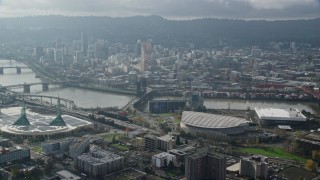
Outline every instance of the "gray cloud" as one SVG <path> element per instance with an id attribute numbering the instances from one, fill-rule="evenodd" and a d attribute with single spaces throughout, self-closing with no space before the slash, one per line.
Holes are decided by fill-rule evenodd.
<path id="1" fill-rule="evenodd" d="M 36 15 L 51 14 L 70 15 L 74 16 L 81 15 L 114 16 L 150 15 L 160 15 L 169 18 L 185 19 L 206 17 L 225 18 L 254 19 L 288 19 L 311 18 L 320 17 L 320 0 L 160 0 L 162 1 L 156 0 L 0 0 L 0 8 L 1 16 L 13 16 Z"/>

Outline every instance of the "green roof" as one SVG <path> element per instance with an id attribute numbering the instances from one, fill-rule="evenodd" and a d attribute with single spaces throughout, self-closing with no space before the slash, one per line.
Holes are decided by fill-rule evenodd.
<path id="1" fill-rule="evenodd" d="M 57 106 L 57 114 L 56 118 L 52 121 L 50 122 L 49 126 L 66 126 L 66 124 L 62 117 L 61 116 L 60 100 L 58 97 Z"/>
<path id="2" fill-rule="evenodd" d="M 13 125 L 22 126 L 29 126 L 30 124 L 30 123 L 27 117 L 26 116 L 26 110 L 24 102 L 20 105 L 22 106 L 21 110 L 21 114 L 20 118 L 16 121 L 15 121 Z"/>
<path id="3" fill-rule="evenodd" d="M 17 121 L 15 121 L 13 125 L 22 126 L 29 126 L 30 124 L 29 120 L 27 119 L 26 115 L 22 115 Z"/>
<path id="4" fill-rule="evenodd" d="M 58 115 L 54 120 L 50 122 L 49 126 L 66 126 L 66 124 L 62 117 L 60 116 L 62 115 Z"/>

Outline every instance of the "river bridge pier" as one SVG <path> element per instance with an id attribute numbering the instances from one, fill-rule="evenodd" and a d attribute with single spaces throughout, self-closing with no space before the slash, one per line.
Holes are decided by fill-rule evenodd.
<path id="1" fill-rule="evenodd" d="M 14 66 L 16 67 L 12 66 L 8 66 L 6 67 L 0 67 L 0 74 L 4 74 L 4 69 L 16 69 L 17 74 L 21 74 L 23 68 L 24 69 L 32 69 L 28 67 L 24 67 Z"/>

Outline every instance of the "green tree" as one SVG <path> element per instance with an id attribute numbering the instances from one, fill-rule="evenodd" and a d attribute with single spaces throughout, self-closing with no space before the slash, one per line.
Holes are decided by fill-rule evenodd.
<path id="1" fill-rule="evenodd" d="M 306 169 L 311 170 L 311 172 L 314 168 L 314 161 L 309 159 L 310 160 L 307 160 L 305 165 Z"/>
<path id="2" fill-rule="evenodd" d="M 13 176 L 13 177 L 17 177 L 19 174 L 19 170 L 17 168 L 13 168 L 12 170 L 11 168 L 11 172 Z"/>
<path id="3" fill-rule="evenodd" d="M 113 135 L 112 142 L 113 143 L 115 143 L 116 139 L 115 135 Z"/>
<path id="4" fill-rule="evenodd" d="M 180 134 L 182 137 L 186 137 L 187 135 L 187 133 L 185 131 L 181 130 Z"/>
<path id="5" fill-rule="evenodd" d="M 150 123 L 148 121 L 144 121 L 144 127 L 149 128 L 151 127 Z"/>
<path id="6" fill-rule="evenodd" d="M 181 164 L 180 167 L 180 171 L 183 176 L 185 173 L 185 168 L 184 164 Z"/>
<path id="7" fill-rule="evenodd" d="M 320 160 L 320 151 L 318 151 L 314 150 L 313 152 L 312 150 L 312 159 L 315 161 L 319 162 Z"/>
<path id="8" fill-rule="evenodd" d="M 188 144 L 189 143 L 187 139 L 185 139 L 185 144 Z"/>
<path id="9" fill-rule="evenodd" d="M 168 165 L 168 170 L 173 170 L 174 169 L 174 165 L 172 161 L 170 161 Z"/>
<path id="10" fill-rule="evenodd" d="M 181 144 L 180 141 L 180 136 L 178 135 L 176 139 L 176 145 L 180 145 Z"/>
<path id="11" fill-rule="evenodd" d="M 24 172 L 24 177 L 25 175 L 26 179 L 30 179 L 31 175 L 31 172 L 27 170 L 27 171 Z"/>
<path id="12" fill-rule="evenodd" d="M 34 168 L 31 172 L 31 176 L 34 177 L 41 177 L 43 174 L 44 173 L 40 170 L 42 169 L 36 168 Z"/>
<path id="13" fill-rule="evenodd" d="M 47 164 L 45 170 L 46 173 L 50 173 L 53 168 L 55 164 L 55 163 L 52 158 L 50 158 L 47 160 Z"/>

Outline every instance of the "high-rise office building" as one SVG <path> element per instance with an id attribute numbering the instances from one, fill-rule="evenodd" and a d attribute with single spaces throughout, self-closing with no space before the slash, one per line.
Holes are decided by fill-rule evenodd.
<path id="1" fill-rule="evenodd" d="M 153 135 L 147 134 L 146 136 L 145 134 L 144 141 L 145 150 L 150 150 L 154 151 L 156 149 L 157 143 L 157 137 Z"/>
<path id="2" fill-rule="evenodd" d="M 167 151 L 174 148 L 176 144 L 176 141 L 174 136 L 168 135 L 164 135 L 166 136 L 157 137 L 157 146 L 156 144 L 157 149 L 164 150 L 162 151 Z"/>
<path id="3" fill-rule="evenodd" d="M 268 171 L 268 162 L 267 164 L 268 159 L 267 157 L 261 156 L 254 156 L 250 157 L 242 157 L 240 161 L 240 167 L 239 174 L 242 176 L 246 176 L 250 178 L 256 178 L 267 179 Z"/>
<path id="4" fill-rule="evenodd" d="M 62 40 L 59 38 L 57 38 L 55 44 L 55 48 L 58 49 L 59 49 L 63 48 L 62 44 Z"/>
<path id="5" fill-rule="evenodd" d="M 89 45 L 88 48 L 87 53 L 87 57 L 91 59 L 95 58 L 96 56 L 96 46 L 94 45 Z"/>
<path id="6" fill-rule="evenodd" d="M 141 77 L 138 79 L 137 86 L 137 95 L 140 97 L 146 93 L 147 81 L 146 77 Z"/>
<path id="7" fill-rule="evenodd" d="M 54 56 L 55 52 L 55 49 L 53 48 L 47 48 L 46 51 L 47 58 L 50 60 L 54 60 L 55 58 L 55 54 Z"/>
<path id="8" fill-rule="evenodd" d="M 224 155 L 213 153 L 206 153 L 208 152 L 202 150 L 185 158 L 185 175 L 187 179 L 188 180 L 222 180 L 226 179 L 226 160 L 224 156 Z"/>
<path id="9" fill-rule="evenodd" d="M 38 46 L 37 45 L 34 49 L 34 55 L 37 59 L 38 61 L 40 58 L 40 57 L 44 56 L 44 49 L 42 47 Z"/>
<path id="10" fill-rule="evenodd" d="M 54 61 L 56 61 L 63 62 L 64 58 L 64 54 L 63 49 L 54 49 Z"/>
<path id="11" fill-rule="evenodd" d="M 136 46 L 136 51 L 137 57 L 140 57 L 141 55 L 141 50 L 142 52 L 141 47 L 141 40 L 138 40 Z"/>
<path id="12" fill-rule="evenodd" d="M 81 38 L 81 51 L 85 57 L 86 55 L 87 57 L 88 46 L 88 42 L 87 33 L 82 33 Z"/>
<path id="13" fill-rule="evenodd" d="M 95 54 L 96 58 L 101 59 L 107 59 L 108 57 L 108 47 L 106 41 L 103 39 L 101 39 L 97 41 L 95 45 Z"/>
<path id="14" fill-rule="evenodd" d="M 142 42 L 141 45 L 141 72 L 150 71 L 152 68 L 152 53 L 153 49 L 152 47 L 152 43 L 148 42 Z"/>

